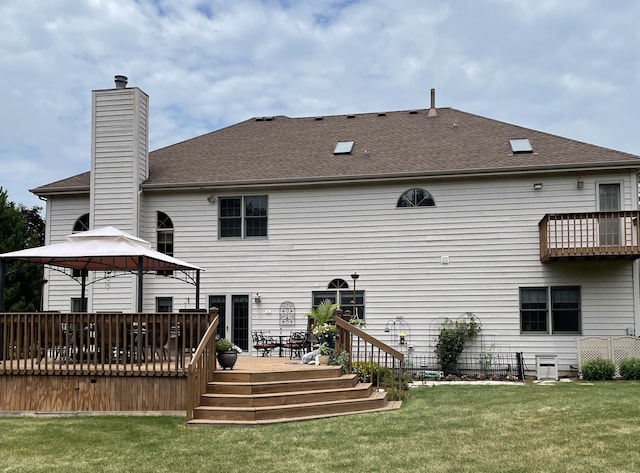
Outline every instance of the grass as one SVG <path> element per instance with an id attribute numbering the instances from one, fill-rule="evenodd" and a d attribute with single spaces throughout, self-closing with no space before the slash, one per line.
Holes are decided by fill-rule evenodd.
<path id="1" fill-rule="evenodd" d="M 133 417 L 106 416 L 44 417 L 0 417 L 0 472 L 38 472 L 62 470 L 66 472 L 266 472 L 492 472 L 640 472 L 640 382 L 601 382 L 586 384 L 573 382 L 552 385 L 498 386 L 460 385 L 416 388 L 400 410 L 311 421 L 242 428 L 186 428 L 184 418 L 167 416 Z"/>

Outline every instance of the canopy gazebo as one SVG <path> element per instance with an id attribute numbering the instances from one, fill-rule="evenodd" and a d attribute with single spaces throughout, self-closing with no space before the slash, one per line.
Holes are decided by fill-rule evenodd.
<path id="1" fill-rule="evenodd" d="M 196 286 L 195 305 L 199 310 L 200 286 L 200 267 L 196 266 L 152 249 L 149 242 L 113 227 L 108 226 L 92 230 L 68 235 L 64 242 L 0 254 L 0 313 L 4 308 L 4 276 L 5 260 L 13 259 L 81 271 L 81 300 L 85 301 L 86 281 L 86 271 L 122 271 L 137 274 L 137 311 L 142 313 L 143 291 L 143 277 L 145 272 L 156 271 L 178 271 L 183 273 L 188 281 Z"/>

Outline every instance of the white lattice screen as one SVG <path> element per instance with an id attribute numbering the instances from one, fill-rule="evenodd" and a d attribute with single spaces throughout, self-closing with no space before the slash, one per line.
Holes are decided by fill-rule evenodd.
<path id="1" fill-rule="evenodd" d="M 619 337 L 585 337 L 577 339 L 578 355 L 578 367 L 580 372 L 583 364 L 588 361 L 600 358 L 613 360 L 616 369 L 616 376 L 619 376 L 619 361 L 626 358 L 640 358 L 640 337 L 624 336 Z"/>

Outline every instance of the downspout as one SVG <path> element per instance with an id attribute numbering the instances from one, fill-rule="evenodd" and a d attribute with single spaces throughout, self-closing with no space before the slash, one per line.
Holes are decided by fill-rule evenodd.
<path id="1" fill-rule="evenodd" d="M 634 312 L 634 317 L 633 336 L 640 336 L 640 260 L 635 259 L 632 263 L 633 300 Z M 638 209 L 640 205 L 640 189 L 639 174 L 637 173 L 631 173 L 632 183 L 632 196 L 634 196 L 634 204 L 633 208 Z M 640 238 L 640 222 L 636 222 L 636 238 Z"/>
<path id="2" fill-rule="evenodd" d="M 141 254 L 138 258 L 138 294 L 137 309 L 138 313 L 142 313 L 143 307 L 143 257 Z"/>

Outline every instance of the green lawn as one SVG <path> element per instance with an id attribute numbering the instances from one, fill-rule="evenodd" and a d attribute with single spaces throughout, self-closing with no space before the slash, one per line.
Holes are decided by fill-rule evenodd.
<path id="1" fill-rule="evenodd" d="M 497 386 L 461 385 L 416 388 L 400 410 L 303 422 L 244 428 L 186 428 L 183 417 L 0 417 L 0 472 L 64 471 L 69 472 L 164 472 L 346 472 L 640 472 L 640 382 L 603 382 L 591 384 L 572 383 Z"/>

